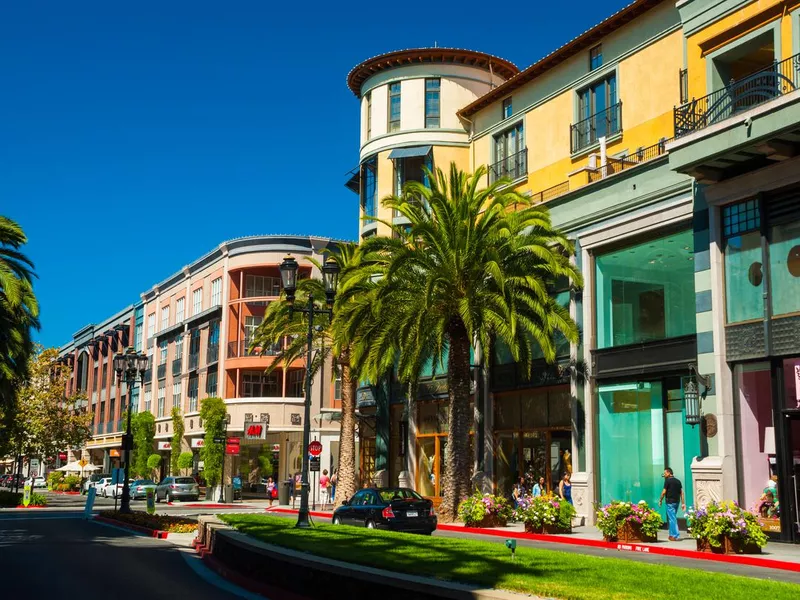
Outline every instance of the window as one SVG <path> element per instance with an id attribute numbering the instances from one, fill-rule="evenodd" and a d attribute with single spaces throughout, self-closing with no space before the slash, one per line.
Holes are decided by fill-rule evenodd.
<path id="1" fill-rule="evenodd" d="M 190 377 L 188 384 L 188 395 L 189 403 L 188 412 L 196 412 L 198 409 L 198 377 Z"/>
<path id="2" fill-rule="evenodd" d="M 440 94 L 441 80 L 437 78 L 425 80 L 425 128 L 440 128 Z"/>
<path id="3" fill-rule="evenodd" d="M 216 370 L 211 372 L 208 372 L 206 382 L 206 397 L 217 397 L 217 374 Z"/>
<path id="4" fill-rule="evenodd" d="M 365 117 L 366 125 L 366 138 L 367 140 L 371 139 L 372 135 L 372 111 L 371 92 L 368 92 L 365 97 L 365 109 L 366 113 Z"/>
<path id="5" fill-rule="evenodd" d="M 217 320 L 212 322 L 209 327 L 209 331 L 208 346 L 213 348 L 219 344 L 220 323 L 221 322 Z"/>
<path id="6" fill-rule="evenodd" d="M 221 305 L 222 297 L 222 278 L 218 278 L 213 280 L 211 284 L 211 307 Z"/>
<path id="7" fill-rule="evenodd" d="M 138 387 L 134 387 L 130 395 L 130 404 L 129 408 L 132 414 L 136 414 L 139 410 L 139 400 L 140 390 Z"/>
<path id="8" fill-rule="evenodd" d="M 395 195 L 401 195 L 405 184 L 410 181 L 422 182 L 425 186 L 429 186 L 429 179 L 423 167 L 429 170 L 433 170 L 432 153 L 429 152 L 427 155 L 423 156 L 402 158 L 394 159 L 395 175 Z M 400 215 L 397 212 L 395 216 Z"/>
<path id="9" fill-rule="evenodd" d="M 156 316 L 154 312 L 148 315 L 148 338 L 152 338 L 155 333 L 155 320 Z"/>
<path id="10" fill-rule="evenodd" d="M 165 408 L 165 386 L 163 383 L 159 385 L 158 391 L 157 402 L 157 417 L 163 417 Z"/>
<path id="11" fill-rule="evenodd" d="M 342 377 L 341 372 L 336 374 L 334 384 L 334 400 L 341 400 L 342 396 Z"/>
<path id="12" fill-rule="evenodd" d="M 602 46 L 598 45 L 590 50 L 590 72 L 602 66 L 603 62 Z"/>
<path id="13" fill-rule="evenodd" d="M 245 319 L 244 331 L 245 337 L 245 346 L 249 346 L 253 339 L 254 339 L 255 333 L 257 329 L 263 321 L 263 316 L 246 316 Z"/>
<path id="14" fill-rule="evenodd" d="M 161 325 L 160 330 L 162 331 L 168 328 L 169 324 L 169 306 L 161 308 Z"/>
<path id="15" fill-rule="evenodd" d="M 725 240 L 724 258 L 725 273 L 726 315 L 728 324 L 763 318 L 764 314 L 763 294 L 764 290 L 764 275 L 760 228 L 761 223 L 759 202 L 755 199 L 722 207 L 723 233 Z"/>
<path id="16" fill-rule="evenodd" d="M 595 82 L 586 88 L 578 92 L 578 122 L 572 126 L 571 151 L 576 152 L 596 142 L 600 137 L 609 136 L 621 131 L 621 110 L 617 97 L 616 78 L 614 73 Z"/>
<path id="17" fill-rule="evenodd" d="M 143 348 L 143 324 L 139 323 L 135 325 L 134 336 L 134 347 L 137 352 L 142 352 Z"/>
<path id="18" fill-rule="evenodd" d="M 175 343 L 175 360 L 179 360 L 182 358 L 183 342 L 183 336 L 181 335 L 176 338 Z"/>
<path id="19" fill-rule="evenodd" d="M 182 322 L 185 316 L 184 310 L 185 302 L 185 298 L 181 296 L 176 302 L 176 311 L 175 320 L 176 324 Z"/>
<path id="20" fill-rule="evenodd" d="M 201 334 L 199 329 L 192 329 L 190 336 L 190 345 L 189 352 L 194 355 L 198 354 L 200 350 Z"/>
<path id="21" fill-rule="evenodd" d="M 513 113 L 512 102 L 512 97 L 507 97 L 509 98 L 504 99 L 502 103 L 502 116 L 504 120 L 511 117 Z"/>
<path id="22" fill-rule="evenodd" d="M 193 303 L 193 316 L 199 314 L 202 310 L 202 298 L 203 292 L 202 287 L 198 289 L 193 291 L 193 295 L 192 299 Z"/>
<path id="23" fill-rule="evenodd" d="M 167 360 L 168 340 L 162 340 L 159 344 L 160 355 L 159 364 L 165 364 Z"/>
<path id="24" fill-rule="evenodd" d="M 685 104 L 689 101 L 688 88 L 688 69 L 679 69 L 679 79 L 680 101 L 681 104 Z"/>
<path id="25" fill-rule="evenodd" d="M 144 397 L 144 412 L 151 412 L 151 407 L 152 393 L 151 386 L 145 386 Z"/>
<path id="26" fill-rule="evenodd" d="M 280 296 L 281 290 L 281 284 L 280 277 L 261 276 L 253 275 L 247 275 L 245 279 L 245 297 L 275 297 Z"/>
<path id="27" fill-rule="evenodd" d="M 365 217 L 373 217 L 377 216 L 377 164 L 376 157 L 372 157 L 362 162 L 361 206 Z M 368 224 L 372 220 L 367 220 Z"/>
<path id="28" fill-rule="evenodd" d="M 244 371 L 241 376 L 241 392 L 240 397 L 280 397 L 280 383 L 278 373 L 273 373 L 268 375 L 262 371 Z"/>
<path id="29" fill-rule="evenodd" d="M 104 361 L 102 368 L 102 376 L 100 384 L 101 384 L 101 388 L 104 389 L 107 387 L 108 363 Z"/>
<path id="30" fill-rule="evenodd" d="M 696 333 L 696 300 L 694 286 L 693 233 L 689 230 L 603 254 L 596 257 L 596 313 L 598 348 L 607 348 L 670 338 Z"/>
<path id="31" fill-rule="evenodd" d="M 776 225 L 770 228 L 769 253 L 772 311 L 773 315 L 783 315 L 800 312 L 800 222 L 795 221 L 791 223 Z"/>
<path id="32" fill-rule="evenodd" d="M 181 406 L 181 395 L 182 397 L 181 382 L 179 381 L 173 383 L 172 398 L 172 406 L 180 408 Z"/>
<path id="33" fill-rule="evenodd" d="M 300 398 L 304 397 L 305 371 L 296 369 L 288 371 L 287 376 L 287 380 L 286 391 L 287 397 Z"/>
<path id="34" fill-rule="evenodd" d="M 500 133 L 494 137 L 494 163 L 490 168 L 490 179 L 492 183 L 503 177 L 514 179 L 524 176 L 527 172 L 527 165 L 523 123 L 521 121 L 512 127 Z"/>
<path id="35" fill-rule="evenodd" d="M 399 130 L 401 123 L 401 82 L 390 83 L 389 90 L 389 124 L 388 131 L 391 133 Z"/>

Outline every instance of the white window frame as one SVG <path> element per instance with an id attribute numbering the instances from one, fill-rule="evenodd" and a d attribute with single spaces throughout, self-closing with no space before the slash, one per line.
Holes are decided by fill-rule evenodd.
<path id="1" fill-rule="evenodd" d="M 177 324 L 183 321 L 185 317 L 185 297 L 181 297 L 176 300 L 176 306 L 175 323 Z"/>
<path id="2" fill-rule="evenodd" d="M 169 326 L 169 312 L 170 314 L 169 305 L 161 308 L 161 324 L 160 331 L 166 330 Z"/>
<path id="3" fill-rule="evenodd" d="M 203 301 L 203 289 L 202 287 L 193 291 L 192 302 L 192 317 L 202 312 Z"/>
<path id="4" fill-rule="evenodd" d="M 211 282 L 211 307 L 222 305 L 222 277 L 215 279 Z"/>
<path id="5" fill-rule="evenodd" d="M 148 338 L 152 338 L 155 334 L 156 314 L 157 313 L 153 312 L 148 315 L 147 320 L 147 326 Z"/>
<path id="6" fill-rule="evenodd" d="M 178 406 L 180 409 L 181 405 L 181 398 L 182 394 L 181 383 L 180 381 L 173 383 L 172 398 L 172 403 L 173 407 Z"/>
<path id="7" fill-rule="evenodd" d="M 164 417 L 166 387 L 163 383 L 159 385 L 157 399 L 157 417 Z"/>

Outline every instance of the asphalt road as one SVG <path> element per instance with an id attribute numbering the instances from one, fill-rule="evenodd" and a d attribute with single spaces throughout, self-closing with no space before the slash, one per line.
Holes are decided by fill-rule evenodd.
<path id="1" fill-rule="evenodd" d="M 120 530 L 83 520 L 78 514 L 43 512 L 39 514 L 0 514 L 0 560 L 4 598 L 39 596 L 43 594 L 72 598 L 110 594 L 116 600 L 151 598 L 206 600 L 231 600 L 239 598 L 254 600 L 261 597 L 232 586 L 207 569 L 190 549 L 177 547 L 167 541 L 138 536 Z"/>

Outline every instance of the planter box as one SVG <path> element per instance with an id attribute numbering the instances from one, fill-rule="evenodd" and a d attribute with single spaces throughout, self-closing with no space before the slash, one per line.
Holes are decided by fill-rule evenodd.
<path id="1" fill-rule="evenodd" d="M 711 545 L 707 539 L 697 539 L 697 551 L 701 552 L 719 554 L 761 554 L 761 547 L 753 543 L 745 543 L 743 540 L 724 536 L 721 541 L 721 545 L 716 547 Z"/>
<path id="2" fill-rule="evenodd" d="M 506 527 L 507 523 L 506 520 L 494 515 L 490 515 L 485 517 L 482 521 L 469 525 L 470 527 L 481 528 Z"/>
<path id="3" fill-rule="evenodd" d="M 624 543 L 639 542 L 653 542 L 657 541 L 657 536 L 648 536 L 642 533 L 640 524 L 625 522 L 618 529 L 616 536 L 604 536 L 604 539 L 609 542 L 620 542 Z"/>
<path id="4" fill-rule="evenodd" d="M 572 530 L 571 526 L 567 528 L 559 527 L 555 525 L 545 525 L 536 527 L 531 524 L 525 523 L 525 533 L 544 534 L 552 535 L 561 534 L 571 534 Z"/>

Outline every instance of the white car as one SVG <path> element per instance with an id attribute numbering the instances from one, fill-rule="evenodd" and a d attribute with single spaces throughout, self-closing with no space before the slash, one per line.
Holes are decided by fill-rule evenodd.
<path id="1" fill-rule="evenodd" d="M 112 479 L 111 477 L 105 477 L 96 482 L 94 486 L 96 490 L 96 496 L 107 497 L 106 489 L 110 486 Z"/>
<path id="2" fill-rule="evenodd" d="M 25 481 L 25 485 L 30 484 L 33 489 L 40 488 L 46 488 L 47 484 L 45 478 L 40 476 L 33 478 L 29 478 Z"/>
<path id="3" fill-rule="evenodd" d="M 109 484 L 104 488 L 105 496 L 113 498 L 122 497 L 123 489 L 124 485 L 122 482 L 117 484 Z M 129 478 L 129 490 L 132 483 L 133 485 L 134 480 Z"/>

